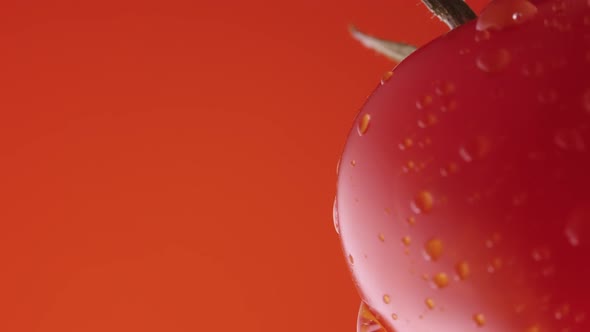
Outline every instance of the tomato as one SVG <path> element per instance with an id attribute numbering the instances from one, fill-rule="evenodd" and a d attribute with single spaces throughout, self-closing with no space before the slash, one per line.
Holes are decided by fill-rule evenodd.
<path id="1" fill-rule="evenodd" d="M 476 19 L 453 30 L 420 48 L 395 67 L 368 99 L 358 115 L 350 132 L 339 163 L 335 209 L 336 224 L 344 254 L 363 303 L 359 317 L 359 330 L 374 331 L 369 322 L 379 321 L 387 331 L 408 332 L 466 332 L 470 331 L 525 332 L 590 332 L 590 5 L 586 0 L 538 1 L 513 0 L 492 2 Z"/>

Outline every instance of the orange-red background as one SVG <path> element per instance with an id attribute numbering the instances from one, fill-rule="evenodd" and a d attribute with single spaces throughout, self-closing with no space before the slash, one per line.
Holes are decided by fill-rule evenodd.
<path id="1" fill-rule="evenodd" d="M 445 26 L 432 17 L 418 1 L 301 0 L 297 1 L 235 0 L 164 1 L 4 1 L 0 6 L 0 325 L 1 331 L 354 331 L 359 300 L 346 267 L 332 223 L 336 163 L 355 114 L 391 63 L 356 44 L 347 34 L 347 25 L 352 22 L 372 33 L 421 45 L 445 31 Z"/>

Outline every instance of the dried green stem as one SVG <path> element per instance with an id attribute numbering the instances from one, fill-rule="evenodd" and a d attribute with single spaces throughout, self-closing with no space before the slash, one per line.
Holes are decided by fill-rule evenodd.
<path id="1" fill-rule="evenodd" d="M 451 30 L 476 18 L 476 14 L 472 10 L 463 0 L 422 0 L 428 9 L 450 28 Z"/>
<path id="2" fill-rule="evenodd" d="M 349 29 L 352 37 L 358 41 L 364 46 L 369 49 L 371 49 L 382 55 L 383 55 L 396 62 L 400 62 L 410 54 L 417 49 L 416 47 L 411 45 L 399 42 L 390 41 L 369 35 L 359 30 L 354 26 L 350 24 Z"/>
<path id="3" fill-rule="evenodd" d="M 476 18 L 477 17 L 468 5 L 462 0 L 422 0 L 426 7 L 443 22 L 448 25 L 451 30 Z M 417 50 L 415 46 L 399 42 L 382 39 L 367 34 L 359 30 L 355 27 L 351 25 L 350 32 L 353 37 L 367 48 L 371 49 L 382 55 L 383 55 L 396 62 L 400 62 L 414 51 Z"/>

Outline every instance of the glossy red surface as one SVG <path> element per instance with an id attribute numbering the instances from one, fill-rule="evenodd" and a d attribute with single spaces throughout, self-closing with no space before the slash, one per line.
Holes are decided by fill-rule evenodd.
<path id="1" fill-rule="evenodd" d="M 584 332 L 590 330 L 590 267 L 590 175 L 590 9 L 587 1 L 537 1 L 535 10 L 527 4 L 515 6 L 493 4 L 476 20 L 448 33 L 420 49 L 395 68 L 390 79 L 376 89 L 360 112 L 350 133 L 339 167 L 337 199 L 338 228 L 344 252 L 362 298 L 387 330 L 400 332 L 513 331 L 553 331 Z"/>

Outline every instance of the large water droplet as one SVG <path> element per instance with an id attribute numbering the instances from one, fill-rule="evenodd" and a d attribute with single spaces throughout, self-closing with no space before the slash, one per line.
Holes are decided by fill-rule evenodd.
<path id="1" fill-rule="evenodd" d="M 433 238 L 429 240 L 428 240 L 425 245 L 425 252 L 426 258 L 431 260 L 433 261 L 437 261 L 442 256 L 443 252 L 443 244 L 441 240 L 437 238 Z"/>
<path id="2" fill-rule="evenodd" d="M 339 220 L 338 207 L 337 198 L 335 197 L 333 205 L 333 222 L 335 230 L 338 235 L 340 234 L 340 227 Z"/>
<path id="3" fill-rule="evenodd" d="M 485 7 L 477 19 L 476 30 L 481 31 L 491 29 L 500 30 L 510 26 L 521 24 L 530 20 L 535 17 L 538 11 L 537 7 L 529 1 L 525 0 L 495 0 Z"/>
<path id="4" fill-rule="evenodd" d="M 417 214 L 424 213 L 428 213 L 432 211 L 434 203 L 434 198 L 431 192 L 427 191 L 421 191 L 414 199 L 411 203 L 411 209 Z"/>
<path id="5" fill-rule="evenodd" d="M 361 118 L 358 125 L 358 132 L 360 136 L 364 135 L 367 131 L 368 130 L 371 118 L 372 117 L 368 114 L 364 114 Z"/>
<path id="6" fill-rule="evenodd" d="M 476 59 L 476 66 L 481 70 L 488 73 L 498 72 L 503 70 L 510 64 L 511 60 L 511 56 L 508 50 L 502 48 L 497 49 L 488 50 L 481 53 Z"/>

